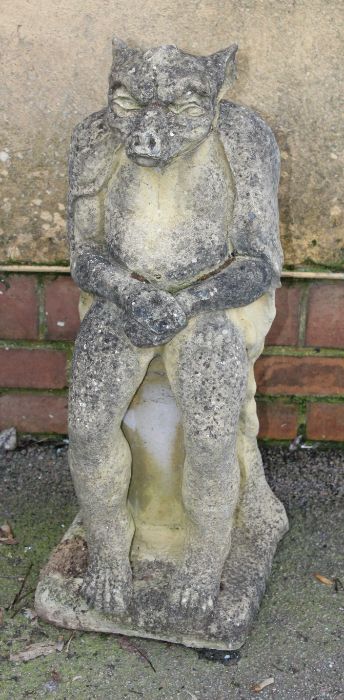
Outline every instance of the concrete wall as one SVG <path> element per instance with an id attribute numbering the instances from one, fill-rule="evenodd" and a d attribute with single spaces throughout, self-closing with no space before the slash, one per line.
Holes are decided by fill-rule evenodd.
<path id="1" fill-rule="evenodd" d="M 209 53 L 236 41 L 240 44 L 238 59 L 238 80 L 231 97 L 258 110 L 272 127 L 278 139 L 282 154 L 281 205 L 281 231 L 287 264 L 307 264 L 340 265 L 344 255 L 342 180 L 344 153 L 342 102 L 344 39 L 344 4 L 341 0 L 191 0 L 31 0 L 2 0 L 2 56 L 5 78 L 0 101 L 5 104 L 5 117 L 1 125 L 0 172 L 2 189 L 0 261 L 59 262 L 68 260 L 64 216 L 67 151 L 72 127 L 89 113 L 104 106 L 111 55 L 111 35 L 116 34 L 127 41 L 146 47 L 163 43 L 175 43 L 189 52 Z"/>

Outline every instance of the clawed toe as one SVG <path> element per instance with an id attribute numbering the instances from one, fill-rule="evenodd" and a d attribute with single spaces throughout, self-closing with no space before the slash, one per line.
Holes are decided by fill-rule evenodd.
<path id="1" fill-rule="evenodd" d="M 105 613 L 122 614 L 127 610 L 131 599 L 132 591 L 132 585 L 131 578 L 127 577 L 119 578 L 110 567 L 91 566 L 87 571 L 80 589 L 80 592 L 82 596 L 90 606 Z"/>
<path id="2" fill-rule="evenodd" d="M 217 596 L 217 586 L 197 580 L 193 581 L 189 580 L 173 587 L 173 593 L 171 596 L 171 601 L 174 609 L 178 608 L 184 614 L 194 617 L 208 617 L 213 612 Z"/>
<path id="3" fill-rule="evenodd" d="M 214 605 L 214 596 L 210 595 L 207 591 L 202 591 L 194 588 L 194 590 L 188 587 L 183 589 L 180 593 L 180 603 L 181 607 L 187 610 L 201 611 L 204 613 L 209 613 L 213 611 Z"/>

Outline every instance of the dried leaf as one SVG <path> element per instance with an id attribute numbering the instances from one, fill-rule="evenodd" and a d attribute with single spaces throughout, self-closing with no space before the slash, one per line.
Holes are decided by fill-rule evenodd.
<path id="1" fill-rule="evenodd" d="M 316 579 L 317 580 L 321 583 L 328 586 L 332 586 L 334 584 L 334 580 L 320 574 L 317 573 L 313 575 Z"/>
<path id="2" fill-rule="evenodd" d="M 0 627 L 2 627 L 4 623 L 4 609 L 2 608 L 0 608 Z"/>
<path id="3" fill-rule="evenodd" d="M 52 669 L 51 674 L 51 680 L 56 683 L 60 683 L 61 681 L 61 675 L 58 670 L 54 669 Z"/>
<path id="4" fill-rule="evenodd" d="M 258 693 L 268 686 L 274 684 L 274 677 L 270 677 L 268 678 L 263 680 L 255 684 L 251 687 L 251 691 Z"/>
<path id="5" fill-rule="evenodd" d="M 27 647 L 21 651 L 10 655 L 10 661 L 21 661 L 26 662 L 34 659 L 40 656 L 45 656 L 49 655 L 53 653 L 62 651 L 64 643 L 60 638 L 57 643 L 53 643 L 41 642 L 32 644 Z"/>
<path id="6" fill-rule="evenodd" d="M 12 529 L 9 523 L 5 522 L 0 528 L 0 543 L 9 545 L 13 545 L 18 544 L 18 540 L 15 537 Z"/>

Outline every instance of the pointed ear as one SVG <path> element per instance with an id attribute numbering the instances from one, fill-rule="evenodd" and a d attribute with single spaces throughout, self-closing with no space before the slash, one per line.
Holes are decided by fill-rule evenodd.
<path id="1" fill-rule="evenodd" d="M 236 72 L 235 58 L 238 47 L 237 43 L 226 48 L 207 57 L 209 67 L 216 81 L 219 94 L 220 98 L 223 93 L 233 82 L 235 78 Z"/>
<path id="2" fill-rule="evenodd" d="M 116 36 L 115 35 L 112 39 L 112 46 L 113 56 L 114 56 L 125 51 L 129 49 L 128 45 L 126 43 Z"/>
<path id="3" fill-rule="evenodd" d="M 116 76 L 119 68 L 122 67 L 135 56 L 138 52 L 138 50 L 131 47 L 119 38 L 115 36 L 112 40 L 112 62 L 109 79 L 110 87 L 116 82 Z"/>

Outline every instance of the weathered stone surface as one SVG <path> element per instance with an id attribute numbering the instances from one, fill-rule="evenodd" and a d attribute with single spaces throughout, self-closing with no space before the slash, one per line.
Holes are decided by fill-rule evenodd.
<path id="1" fill-rule="evenodd" d="M 139 46 L 144 38 L 147 47 L 166 43 L 176 43 L 192 53 L 210 53 L 234 38 L 239 43 L 238 62 L 239 79 L 229 97 L 256 109 L 273 128 L 282 152 L 281 203 L 282 240 L 287 264 L 297 264 L 306 260 L 324 264 L 340 263 L 343 258 L 343 137 L 342 100 L 338 86 L 343 82 L 343 38 L 344 8 L 341 0 L 303 0 L 302 4 L 254 0 L 200 3 L 196 0 L 170 2 L 146 0 L 144 11 L 137 0 L 120 0 L 111 4 L 96 0 L 60 0 L 58 13 L 52 1 L 5 0 L 2 36 L 6 58 L 3 67 L 2 103 L 6 107 L 1 139 L 2 162 L 0 172 L 4 200 L 1 219 L 0 260 L 52 261 L 68 259 L 65 230 L 66 161 L 71 130 L 86 114 L 102 107 L 106 86 L 112 32 Z"/>
<path id="2" fill-rule="evenodd" d="M 221 579 L 221 590 L 211 619 L 204 622 L 202 617 L 191 620 L 181 612 L 177 614 L 170 604 L 171 581 L 178 575 L 173 559 L 159 558 L 159 552 L 151 550 L 145 558 L 137 558 L 137 554 L 132 556 L 133 579 L 133 594 L 128 610 L 121 615 L 105 614 L 88 606 L 80 593 L 85 572 L 85 534 L 79 519 L 75 521 L 60 544 L 53 553 L 37 587 L 35 602 L 37 612 L 43 619 L 66 628 L 121 634 L 159 639 L 183 644 L 192 647 L 230 650 L 239 648 L 244 642 L 257 611 L 265 588 L 277 542 L 283 530 L 284 508 L 272 494 L 266 501 L 261 501 L 255 513 L 254 504 L 261 495 L 253 484 L 247 490 L 247 515 L 250 520 L 256 516 L 260 526 L 249 528 L 239 522 L 233 531 L 231 554 L 224 566 Z M 171 543 L 175 538 L 175 530 L 167 528 L 160 540 Z M 273 521 L 275 528 L 275 537 L 273 537 L 271 527 Z M 262 509 L 265 513 L 266 521 L 262 517 Z"/>
<path id="3" fill-rule="evenodd" d="M 202 619 L 191 619 L 170 604 L 171 580 L 176 580 L 183 541 L 183 509 L 181 501 L 181 473 L 184 457 L 181 415 L 174 398 L 161 359 L 156 358 L 151 364 L 144 382 L 135 396 L 124 420 L 123 430 L 131 449 L 133 461 L 129 499 L 136 526 L 131 552 L 131 564 L 133 572 L 133 593 L 128 610 L 120 615 L 105 614 L 87 605 L 80 592 L 87 564 L 85 553 L 86 534 L 79 515 L 67 532 L 61 543 L 52 554 L 47 567 L 43 570 L 36 594 L 36 608 L 40 616 L 57 625 L 73 629 L 83 629 L 162 639 L 200 648 L 235 649 L 243 644 L 259 606 L 277 543 L 286 526 L 284 509 L 267 486 L 255 440 L 242 437 L 240 456 L 250 473 L 241 493 L 242 504 L 233 528 L 231 551 L 222 572 L 220 594 L 212 617 L 204 623 Z M 210 558 L 206 564 L 211 568 Z"/>
<path id="4" fill-rule="evenodd" d="M 146 51 L 132 48 L 115 38 L 107 108 L 88 117 L 73 133 L 70 162 L 69 230 L 72 278 L 91 298 L 76 341 L 69 405 L 69 462 L 80 507 L 83 528 L 79 540 L 88 555 L 77 589 L 69 586 L 76 548 L 73 527 L 43 573 L 36 600 L 40 615 L 60 624 L 103 629 L 103 615 L 110 616 L 110 631 L 127 630 L 203 646 L 239 646 L 261 599 L 276 545 L 288 527 L 285 512 L 265 481 L 256 439 L 258 427 L 253 367 L 275 314 L 274 291 L 279 284 L 282 256 L 278 233 L 277 189 L 279 176 L 279 153 L 271 130 L 254 112 L 220 99 L 234 75 L 236 45 L 206 57 L 191 56 L 170 45 Z M 154 420 L 154 402 L 161 405 L 161 420 Z M 150 425 L 159 437 L 147 440 Z M 159 361 L 158 382 L 151 371 Z M 57 574 L 61 589 L 53 585 Z"/>

